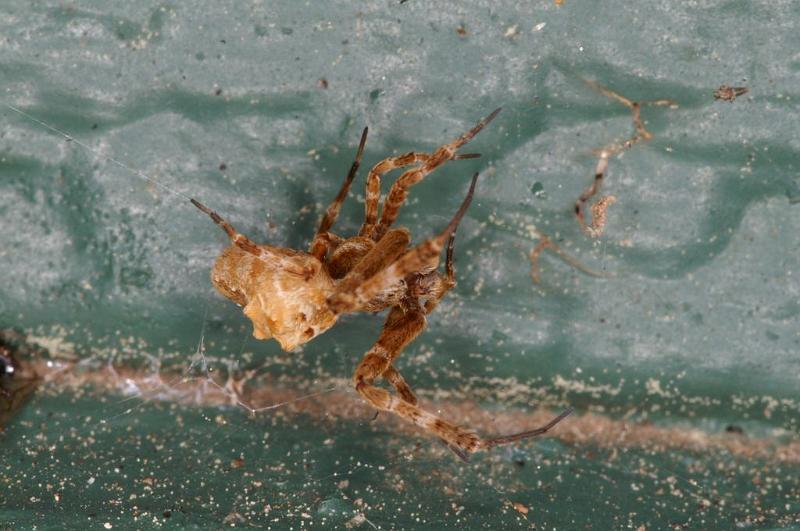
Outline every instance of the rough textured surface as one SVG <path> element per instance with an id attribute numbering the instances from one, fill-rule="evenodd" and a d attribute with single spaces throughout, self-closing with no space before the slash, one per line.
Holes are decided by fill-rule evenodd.
<path id="1" fill-rule="evenodd" d="M 725 451 L 653 446 L 611 448 L 600 437 L 548 439 L 460 464 L 435 443 L 379 418 L 335 415 L 350 399 L 346 379 L 380 330 L 381 316 L 350 317 L 294 355 L 253 339 L 241 311 L 215 294 L 207 277 L 224 235 L 182 196 L 198 197 L 256 240 L 304 247 L 350 164 L 363 125 L 371 127 L 363 166 L 412 149 L 432 150 L 499 105 L 503 113 L 469 145 L 484 158 L 450 163 L 415 188 L 400 220 L 418 240 L 443 228 L 461 200 L 473 171 L 484 172 L 456 245 L 459 285 L 431 319 L 431 326 L 400 360 L 403 374 L 430 404 L 472 402 L 491 410 L 520 412 L 568 404 L 616 419 L 724 436 L 726 426 L 778 443 L 796 440 L 800 414 L 800 279 L 800 183 L 797 92 L 800 80 L 800 5 L 788 0 L 606 3 L 578 2 L 376 2 L 134 2 L 110 8 L 107 2 L 11 2 L 0 5 L 0 265 L 0 328 L 25 331 L 75 372 L 161 366 L 195 378 L 215 378 L 233 364 L 256 371 L 253 385 L 286 389 L 296 407 L 275 406 L 250 420 L 241 408 L 218 408 L 198 394 L 193 406 L 175 405 L 177 377 L 148 388 L 145 377 L 109 379 L 112 388 L 45 386 L 0 438 L 0 525 L 152 527 L 174 522 L 201 527 L 255 524 L 280 528 L 337 524 L 379 528 L 624 526 L 786 526 L 800 520 L 798 465 L 772 456 L 749 458 Z M 634 100 L 672 98 L 679 108 L 643 108 L 642 115 L 655 138 L 611 160 L 603 191 L 616 195 L 602 238 L 591 243 L 575 224 L 571 206 L 593 177 L 593 149 L 632 135 L 629 110 L 590 89 L 582 79 L 592 79 Z M 531 284 L 527 257 L 537 229 L 587 264 L 614 277 L 598 280 L 572 270 L 546 252 L 540 262 L 542 283 Z M 357 231 L 362 216 L 364 167 L 336 227 L 343 232 Z M 749 86 L 750 93 L 729 104 L 712 99 L 720 84 Z M 334 387 L 320 412 L 299 398 Z M 202 336 L 206 363 L 196 353 Z"/>

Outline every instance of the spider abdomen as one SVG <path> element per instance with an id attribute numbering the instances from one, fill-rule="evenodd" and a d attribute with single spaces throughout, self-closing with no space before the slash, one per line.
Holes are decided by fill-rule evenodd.
<path id="1" fill-rule="evenodd" d="M 257 256 L 234 245 L 225 249 L 218 258 L 212 271 L 212 282 L 218 291 L 244 308 L 244 313 L 253 323 L 253 335 L 258 339 L 275 338 L 284 350 L 289 351 L 317 336 L 333 326 L 337 318 L 327 307 L 326 300 L 334 290 L 334 283 L 319 260 L 310 254 L 287 249 L 259 246 L 262 255 Z"/>

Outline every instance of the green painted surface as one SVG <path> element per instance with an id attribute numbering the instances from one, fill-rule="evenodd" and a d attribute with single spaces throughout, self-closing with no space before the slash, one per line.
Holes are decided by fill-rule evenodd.
<path id="1" fill-rule="evenodd" d="M 399 363 L 405 377 L 434 405 L 438 389 L 500 411 L 564 406 L 716 434 L 732 423 L 753 437 L 796 441 L 800 411 L 800 266 L 800 145 L 797 130 L 800 7 L 794 2 L 563 2 L 409 2 L 223 2 L 4 2 L 0 9 L 0 265 L 0 328 L 22 330 L 85 360 L 90 371 L 112 359 L 117 366 L 148 367 L 154 356 L 165 368 L 194 366 L 201 334 L 210 359 L 232 361 L 313 393 L 344 382 L 380 331 L 380 316 L 351 316 L 297 354 L 281 355 L 277 344 L 254 341 L 240 310 L 214 293 L 207 272 L 224 243 L 223 234 L 180 196 L 198 197 L 256 240 L 304 248 L 352 160 L 361 127 L 371 127 L 363 166 L 409 150 L 429 150 L 459 134 L 498 105 L 503 113 L 468 146 L 484 158 L 450 163 L 415 188 L 400 220 L 418 239 L 439 231 L 459 205 L 473 171 L 483 171 L 475 201 L 458 234 L 458 285 Z M 687 525 L 691 528 L 790 527 L 800 519 L 800 465 L 707 452 L 593 448 L 549 439 L 460 463 L 424 437 L 393 433 L 394 424 L 268 411 L 251 420 L 242 410 L 177 406 L 132 392 L 120 382 L 117 394 L 42 388 L 0 438 L 0 526 L 53 528 L 257 525 L 281 529 L 356 524 L 386 528 L 554 528 Z M 634 99 L 672 98 L 680 107 L 642 110 L 654 139 L 610 160 L 604 191 L 616 195 L 604 236 L 594 244 L 582 235 L 572 216 L 573 201 L 592 180 L 593 149 L 631 135 L 629 111 L 585 86 L 587 77 Z M 528 278 L 531 226 L 543 231 L 591 267 L 615 275 L 607 279 L 588 278 L 545 253 L 538 287 Z M 336 227 L 344 235 L 358 230 L 363 206 L 364 167 Z M 751 92 L 731 103 L 713 101 L 712 91 L 722 83 L 748 86 Z M 74 137 L 68 140 L 10 106 Z M 531 508 L 525 517 L 507 502 Z M 422 456 L 407 458 L 419 442 Z"/>

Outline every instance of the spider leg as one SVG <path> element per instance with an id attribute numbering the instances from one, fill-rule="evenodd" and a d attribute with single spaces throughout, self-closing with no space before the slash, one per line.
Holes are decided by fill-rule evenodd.
<path id="1" fill-rule="evenodd" d="M 354 265 L 343 279 L 338 284 L 335 291 L 348 293 L 354 290 L 367 279 L 371 277 L 396 260 L 406 249 L 410 241 L 410 232 L 406 229 L 402 228 L 390 231 L 380 240 Z"/>
<path id="2" fill-rule="evenodd" d="M 431 155 L 424 153 L 410 152 L 400 156 L 387 158 L 375 165 L 370 171 L 367 178 L 366 188 L 365 211 L 365 219 L 359 231 L 359 236 L 371 236 L 373 230 L 377 221 L 379 198 L 380 200 L 381 176 L 395 169 L 407 166 L 416 163 L 426 162 Z"/>
<path id="3" fill-rule="evenodd" d="M 400 156 L 387 158 L 375 165 L 370 171 L 367 178 L 365 206 L 365 219 L 359 231 L 359 236 L 372 236 L 377 222 L 381 183 L 381 176 L 393 170 L 417 163 L 426 163 L 431 157 L 430 153 L 410 152 Z M 452 160 L 459 160 L 479 158 L 481 154 L 473 153 L 453 155 Z"/>
<path id="4" fill-rule="evenodd" d="M 449 443 L 443 439 L 438 439 L 442 444 L 450 450 L 460 459 L 465 463 L 469 463 L 470 460 L 468 454 L 456 446 Z"/>
<path id="5" fill-rule="evenodd" d="M 264 261 L 271 262 L 289 272 L 309 278 L 316 272 L 313 267 L 298 268 L 296 263 L 293 262 L 290 257 L 266 245 L 260 245 L 256 244 L 240 233 L 235 230 L 233 226 L 215 212 L 194 199 L 191 199 L 192 204 L 205 213 L 209 215 L 214 222 L 221 226 L 228 235 L 233 245 L 246 252 Z"/>
<path id="6" fill-rule="evenodd" d="M 433 291 L 433 296 L 429 298 L 425 305 L 426 316 L 433 312 L 444 295 L 452 289 L 456 284 L 453 260 L 456 229 L 449 237 L 447 245 L 445 268 L 445 275 L 443 276 L 438 274 L 438 281 Z"/>
<path id="7" fill-rule="evenodd" d="M 507 444 L 529 438 L 533 438 L 544 434 L 550 430 L 568 416 L 574 411 L 574 407 L 569 407 L 546 424 L 538 428 L 531 430 L 520 432 L 515 434 L 487 439 L 483 441 L 484 448 L 489 449 L 495 446 Z"/>
<path id="8" fill-rule="evenodd" d="M 338 193 L 333 201 L 328 207 L 325 214 L 322 219 L 314 239 L 310 247 L 310 253 L 321 261 L 327 253 L 328 247 L 327 243 L 323 235 L 329 231 L 334 224 L 352 183 L 358 170 L 363 153 L 368 132 L 368 128 L 366 126 L 363 131 L 357 152 L 353 163 Z"/>
<path id="9" fill-rule="evenodd" d="M 418 403 L 417 397 L 398 370 L 393 365 L 389 365 L 383 372 L 381 376 L 394 387 L 398 395 L 406 402 L 415 405 Z"/>
<path id="10" fill-rule="evenodd" d="M 405 401 L 414 405 L 418 404 L 418 399 L 399 371 L 394 366 L 390 364 L 383 372 L 380 376 L 392 385 L 399 396 Z M 380 412 L 376 411 L 375 415 L 372 420 L 375 420 L 378 416 Z"/>
<path id="11" fill-rule="evenodd" d="M 480 439 L 473 433 L 451 424 L 407 401 L 392 395 L 387 390 L 374 386 L 374 380 L 391 367 L 391 363 L 402 351 L 404 347 L 419 335 L 426 326 L 425 313 L 420 307 L 407 312 L 396 306 L 392 311 L 377 342 L 365 355 L 354 374 L 353 382 L 357 392 L 376 409 L 394 413 L 424 429 L 428 430 L 444 441 L 446 445 L 455 447 L 464 452 L 480 450 Z"/>
<path id="12" fill-rule="evenodd" d="M 333 312 L 338 314 L 355 311 L 383 291 L 402 280 L 410 273 L 422 271 L 427 268 L 436 266 L 439 254 L 449 236 L 455 231 L 471 202 L 477 181 L 478 173 L 473 176 L 469 190 L 458 211 L 445 229 L 437 236 L 423 242 L 403 255 L 389 266 L 368 277 L 359 285 L 353 289 L 348 285 L 345 290 L 341 283 L 334 293 L 328 300 L 329 307 Z"/>
<path id="13" fill-rule="evenodd" d="M 345 277 L 360 260 L 371 250 L 375 247 L 375 242 L 370 238 L 359 236 L 354 236 L 346 240 L 331 253 L 327 261 L 328 270 L 332 278 L 337 280 Z"/>
<path id="14" fill-rule="evenodd" d="M 388 230 L 397 218 L 400 208 L 407 198 L 410 187 L 420 182 L 427 175 L 441 165 L 450 160 L 456 159 L 456 151 L 470 140 L 498 115 L 502 108 L 498 108 L 479 122 L 471 129 L 452 142 L 444 145 L 439 148 L 419 167 L 409 170 L 402 174 L 392 186 L 384 202 L 380 223 L 374 228 L 373 238 L 377 240 Z"/>
<path id="15" fill-rule="evenodd" d="M 311 247 L 310 254 L 314 255 L 320 261 L 324 262 L 329 252 L 335 252 L 345 241 L 345 239 L 331 232 L 324 232 L 316 235 Z"/>
<path id="16" fill-rule="evenodd" d="M 510 435 L 486 439 L 482 439 L 473 431 L 457 426 L 418 406 L 381 388 L 375 386 L 374 381 L 392 367 L 392 362 L 399 356 L 403 349 L 421 333 L 427 325 L 423 308 L 412 305 L 405 310 L 398 306 L 392 309 L 379 339 L 365 355 L 354 374 L 353 382 L 357 392 L 376 409 L 396 414 L 431 433 L 440 439 L 462 459 L 466 459 L 468 453 L 490 449 L 496 446 L 510 443 L 544 434 L 571 413 L 569 409 L 542 427 Z"/>
<path id="17" fill-rule="evenodd" d="M 195 199 L 191 199 L 191 203 L 200 210 L 205 213 L 218 225 L 226 232 L 232 243 L 248 253 L 253 254 L 257 256 L 261 256 L 264 247 L 259 246 L 240 233 L 228 222 L 218 214 Z"/>

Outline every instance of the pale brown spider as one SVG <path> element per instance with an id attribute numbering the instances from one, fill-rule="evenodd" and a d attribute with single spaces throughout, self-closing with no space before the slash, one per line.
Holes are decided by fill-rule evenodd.
<path id="1" fill-rule="evenodd" d="M 463 460 L 469 453 L 543 434 L 572 412 L 570 408 L 542 427 L 508 436 L 484 439 L 419 407 L 416 396 L 393 364 L 404 348 L 425 329 L 427 317 L 455 283 L 453 256 L 456 230 L 472 199 L 478 175 L 473 176 L 467 196 L 446 228 L 436 236 L 410 248 L 411 234 L 406 228 L 391 228 L 411 187 L 447 161 L 475 157 L 480 155 L 455 153 L 499 113 L 497 109 L 460 137 L 431 153 L 412 152 L 383 160 L 372 168 L 367 176 L 365 218 L 358 235 L 345 239 L 330 232 L 360 164 L 367 135 L 364 129 L 355 160 L 337 196 L 327 209 L 308 252 L 257 244 L 238 232 L 215 212 L 193 199 L 192 203 L 222 227 L 232 241 L 217 260 L 211 275 L 213 285 L 224 295 L 244 308 L 244 313 L 253 323 L 255 337 L 259 339 L 275 338 L 284 350 L 289 351 L 328 330 L 345 313 L 390 310 L 379 339 L 366 354 L 354 374 L 353 383 L 357 392 L 377 410 L 392 412 L 437 436 Z M 380 220 L 378 216 L 381 176 L 391 170 L 415 164 L 396 180 L 384 201 Z M 447 243 L 445 274 L 438 273 L 439 255 Z M 396 395 L 374 385 L 377 378 L 383 378 L 395 389 Z"/>

